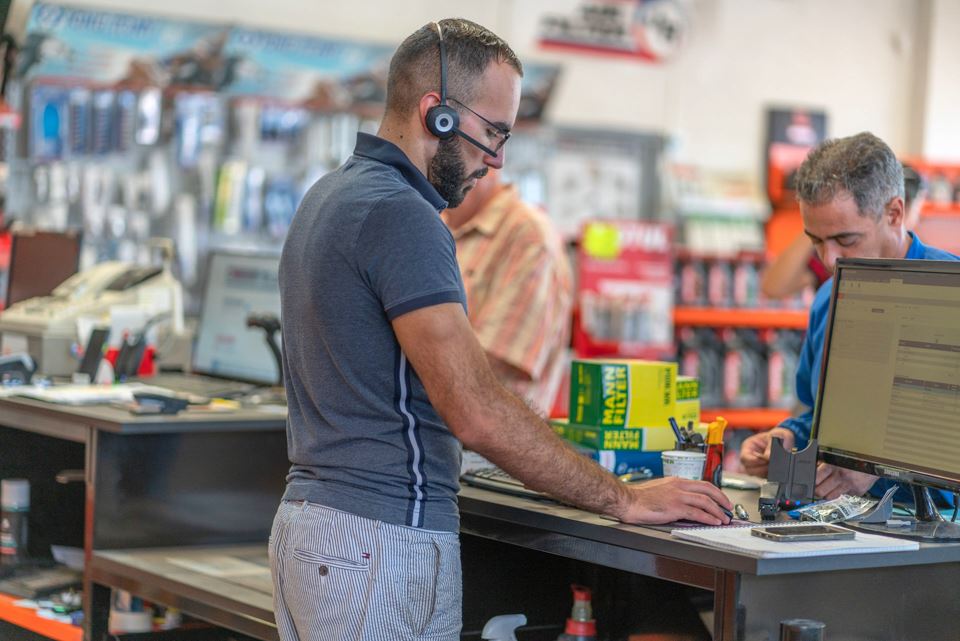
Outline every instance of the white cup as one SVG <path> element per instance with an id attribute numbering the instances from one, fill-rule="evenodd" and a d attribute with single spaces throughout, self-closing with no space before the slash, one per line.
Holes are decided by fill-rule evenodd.
<path id="1" fill-rule="evenodd" d="M 663 466 L 663 476 L 675 476 L 688 479 L 701 480 L 706 458 L 705 452 L 685 450 L 679 451 L 664 451 L 661 455 Z"/>

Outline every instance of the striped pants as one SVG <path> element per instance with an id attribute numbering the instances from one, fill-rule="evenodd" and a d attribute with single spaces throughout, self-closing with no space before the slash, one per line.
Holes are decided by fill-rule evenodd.
<path id="1" fill-rule="evenodd" d="M 282 502 L 275 517 L 269 544 L 269 554 L 274 587 L 275 615 L 280 638 L 284 641 L 458 641 L 462 624 L 462 579 L 458 533 L 428 531 L 376 521 L 308 502 Z"/>

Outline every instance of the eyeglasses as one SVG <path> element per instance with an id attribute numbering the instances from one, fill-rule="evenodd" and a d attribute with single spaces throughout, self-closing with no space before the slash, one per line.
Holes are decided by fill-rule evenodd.
<path id="1" fill-rule="evenodd" d="M 456 103 L 468 111 L 482 121 L 488 126 L 487 134 L 488 138 L 491 142 L 491 148 L 481 145 L 471 138 L 458 131 L 459 134 L 485 152 L 492 156 L 497 156 L 511 136 L 510 130 L 489 120 L 475 111 L 465 104 L 455 98 L 449 97 L 448 100 Z"/>

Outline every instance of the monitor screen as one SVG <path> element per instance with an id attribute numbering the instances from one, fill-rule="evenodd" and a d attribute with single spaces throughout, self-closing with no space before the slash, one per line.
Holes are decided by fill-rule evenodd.
<path id="1" fill-rule="evenodd" d="M 62 232 L 23 230 L 17 230 L 12 235 L 5 301 L 6 307 L 33 297 L 49 295 L 55 287 L 77 272 L 80 254 L 80 233 L 75 231 Z"/>
<path id="2" fill-rule="evenodd" d="M 814 428 L 823 461 L 897 480 L 956 491 L 960 489 L 960 441 L 955 423 L 960 411 L 960 262 L 855 259 L 838 262 Z"/>
<path id="3" fill-rule="evenodd" d="M 245 323 L 248 313 L 271 313 L 280 316 L 280 298 L 278 280 L 279 256 L 218 252 L 212 252 L 209 262 L 199 324 L 192 362 L 193 372 L 263 384 L 275 384 L 278 379 L 276 361 L 266 343 L 264 332 L 258 328 L 248 328 Z"/>

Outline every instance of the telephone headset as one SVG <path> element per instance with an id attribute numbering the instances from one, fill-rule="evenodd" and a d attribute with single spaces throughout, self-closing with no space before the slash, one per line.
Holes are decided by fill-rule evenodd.
<path id="1" fill-rule="evenodd" d="M 440 23 L 435 23 L 438 35 L 440 71 L 440 103 L 428 109 L 426 116 L 426 125 L 431 134 L 444 141 L 451 139 L 455 136 L 459 136 L 492 157 L 497 157 L 497 152 L 468 135 L 459 128 L 459 113 L 452 107 L 447 104 L 446 87 L 446 54 Z"/>

